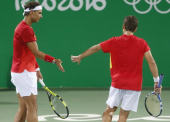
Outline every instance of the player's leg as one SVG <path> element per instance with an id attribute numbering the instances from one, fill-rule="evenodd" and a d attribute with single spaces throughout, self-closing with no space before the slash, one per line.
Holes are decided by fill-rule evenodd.
<path id="1" fill-rule="evenodd" d="M 27 111 L 25 103 L 20 95 L 21 94 L 18 94 L 19 104 L 19 108 L 15 116 L 14 122 L 25 122 L 26 116 L 26 111 Z"/>
<path id="2" fill-rule="evenodd" d="M 109 95 L 109 96 L 106 102 L 107 106 L 107 107 L 104 113 L 103 112 L 102 122 L 111 122 L 112 120 L 113 115 L 119 105 L 122 100 L 123 96 L 123 91 L 119 89 L 115 88 L 111 86 L 110 88 Z"/>
<path id="3" fill-rule="evenodd" d="M 126 122 L 129 114 L 131 110 L 132 111 L 137 112 L 138 105 L 139 101 L 139 99 L 141 92 L 139 91 L 125 90 L 125 94 L 124 94 L 121 106 L 121 109 L 119 115 L 119 121 L 117 122 Z"/>
<path id="4" fill-rule="evenodd" d="M 23 105 L 24 107 L 24 103 L 27 111 L 26 112 L 26 116 L 27 122 L 38 122 L 37 111 L 37 101 L 36 97 L 37 93 L 37 79 L 36 72 L 29 72 L 26 70 L 25 70 L 21 73 L 11 73 L 12 77 L 12 82 L 15 86 L 16 88 L 16 92 L 20 94 L 19 98 L 19 102 L 21 102 L 22 109 L 23 107 L 24 109 Z M 32 95 L 33 94 L 35 95 Z"/>
<path id="5" fill-rule="evenodd" d="M 27 115 L 26 116 L 27 122 L 38 122 L 37 111 L 37 96 L 32 94 L 30 95 L 32 96 L 28 96 L 22 97 L 26 105 L 27 111 Z"/>
<path id="6" fill-rule="evenodd" d="M 126 111 L 121 108 L 120 111 L 119 115 L 119 119 L 118 122 L 126 122 L 129 114 L 130 112 L 131 111 Z"/>
<path id="7" fill-rule="evenodd" d="M 104 113 L 103 112 L 102 122 L 111 122 L 112 120 L 113 115 L 117 109 L 117 107 L 110 108 L 110 106 L 107 106 L 107 107 Z"/>

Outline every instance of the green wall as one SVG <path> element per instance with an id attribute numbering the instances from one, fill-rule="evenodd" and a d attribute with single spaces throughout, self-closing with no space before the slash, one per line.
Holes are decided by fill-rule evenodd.
<path id="1" fill-rule="evenodd" d="M 163 87 L 170 87 L 170 83 L 168 79 L 170 72 L 169 67 L 170 69 L 170 30 L 170 5 L 166 1 L 156 2 L 153 0 L 139 0 L 135 3 L 131 3 L 134 0 L 64 0 L 39 0 L 39 2 L 43 4 L 43 17 L 39 22 L 32 25 L 38 41 L 39 50 L 57 58 L 60 58 L 63 62 L 63 66 L 66 72 L 64 73 L 60 72 L 56 66 L 39 59 L 37 59 L 42 73 L 47 86 L 52 87 L 109 87 L 111 82 L 109 66 L 109 54 L 105 54 L 101 51 L 82 60 L 80 65 L 71 62 L 70 57 L 72 55 L 78 55 L 83 52 L 88 48 L 92 46 L 108 39 L 114 36 L 118 36 L 122 34 L 122 23 L 125 16 L 130 15 L 135 15 L 139 21 L 138 31 L 134 34 L 145 39 L 149 45 L 159 70 L 159 74 L 164 72 L 165 78 L 164 76 Z M 30 0 L 12 0 L 9 4 L 7 0 L 3 0 L 0 7 L 1 17 L 0 23 L 1 27 L 0 34 L 1 38 L 0 51 L 1 58 L 0 69 L 0 88 L 6 88 L 13 87 L 10 81 L 10 72 L 12 60 L 13 42 L 14 29 L 23 18 L 22 14 L 23 10 L 21 4 Z M 145 59 L 144 58 L 143 71 L 143 87 L 153 87 L 153 79 Z"/>

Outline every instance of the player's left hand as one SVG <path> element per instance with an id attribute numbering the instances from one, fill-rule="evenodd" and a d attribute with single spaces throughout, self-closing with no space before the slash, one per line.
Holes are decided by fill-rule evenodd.
<path id="1" fill-rule="evenodd" d="M 154 91 L 157 93 L 161 94 L 162 86 L 159 88 L 157 87 L 158 83 L 155 83 L 154 86 Z"/>
<path id="2" fill-rule="evenodd" d="M 78 64 L 79 65 L 81 61 L 81 59 L 80 55 L 78 56 L 71 56 L 72 63 L 73 62 L 77 62 Z"/>
<path id="3" fill-rule="evenodd" d="M 37 71 L 36 70 L 37 77 L 37 81 L 39 81 L 39 79 L 43 79 L 43 77 L 40 71 L 41 70 Z"/>

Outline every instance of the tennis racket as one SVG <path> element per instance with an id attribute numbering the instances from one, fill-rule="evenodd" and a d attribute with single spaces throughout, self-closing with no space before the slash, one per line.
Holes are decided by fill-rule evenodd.
<path id="1" fill-rule="evenodd" d="M 60 96 L 54 93 L 50 90 L 46 86 L 43 81 L 42 79 L 39 79 L 40 84 L 42 85 L 47 93 L 51 107 L 53 110 L 60 118 L 65 119 L 69 116 L 69 111 L 67 105 Z"/>
<path id="2" fill-rule="evenodd" d="M 162 110 L 163 108 L 160 94 L 155 92 L 152 92 L 148 94 L 145 99 L 145 106 L 146 110 L 151 116 L 156 117 L 160 116 L 162 112 Z M 157 88 L 160 88 L 163 80 L 164 75 L 162 73 L 160 76 L 159 82 L 157 86 Z"/>

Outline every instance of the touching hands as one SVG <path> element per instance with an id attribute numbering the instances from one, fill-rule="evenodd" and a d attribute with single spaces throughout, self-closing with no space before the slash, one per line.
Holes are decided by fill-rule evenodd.
<path id="1" fill-rule="evenodd" d="M 78 56 L 71 56 L 72 63 L 73 62 L 77 62 L 78 64 L 79 65 L 81 61 L 81 56 L 80 55 Z"/>

